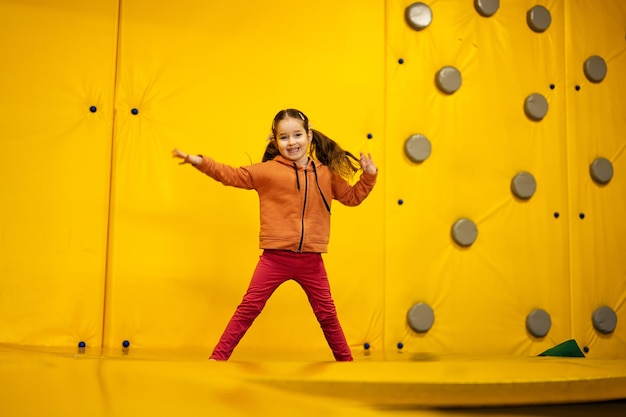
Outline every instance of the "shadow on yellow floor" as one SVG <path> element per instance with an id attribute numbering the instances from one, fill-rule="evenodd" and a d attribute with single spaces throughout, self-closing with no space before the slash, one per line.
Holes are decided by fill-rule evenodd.
<path id="1" fill-rule="evenodd" d="M 513 357 L 444 357 L 432 355 L 400 355 L 389 358 L 356 355 L 354 363 L 336 363 L 328 360 L 308 361 L 298 357 L 272 359 L 270 355 L 250 355 L 247 361 L 244 352 L 230 362 L 209 362 L 204 351 L 152 351 L 88 348 L 84 350 L 18 347 L 0 345 L 0 416 L 7 416 L 241 416 L 408 416 L 541 416 L 626 415 L 626 401 L 612 401 L 626 398 L 626 360 L 591 360 L 587 358 Z"/>

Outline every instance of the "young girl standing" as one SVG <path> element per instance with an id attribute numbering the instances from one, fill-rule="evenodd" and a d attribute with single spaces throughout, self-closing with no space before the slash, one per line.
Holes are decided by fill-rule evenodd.
<path id="1" fill-rule="evenodd" d="M 228 360 L 236 346 L 262 310 L 272 293 L 285 281 L 293 279 L 303 288 L 337 362 L 353 359 L 337 316 L 321 254 L 327 252 L 330 229 L 331 202 L 334 198 L 346 206 L 357 206 L 368 196 L 375 184 L 378 170 L 370 155 L 360 154 L 360 162 L 350 153 L 345 151 L 335 142 L 318 131 L 310 128 L 308 118 L 295 108 L 279 111 L 272 122 L 272 134 L 261 163 L 239 168 L 219 163 L 205 156 L 187 154 L 175 149 L 172 156 L 183 159 L 182 164 L 188 163 L 224 185 L 257 190 L 260 202 L 260 247 L 263 251 L 246 293 L 222 335 L 211 356 L 214 360 Z M 353 186 L 347 180 L 360 169 L 364 172 Z"/>

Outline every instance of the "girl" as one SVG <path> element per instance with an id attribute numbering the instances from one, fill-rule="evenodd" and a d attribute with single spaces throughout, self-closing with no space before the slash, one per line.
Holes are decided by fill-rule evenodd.
<path id="1" fill-rule="evenodd" d="M 260 200 L 260 247 L 263 251 L 246 293 L 209 359 L 228 360 L 234 349 L 265 305 L 272 293 L 285 281 L 293 278 L 304 290 L 336 360 L 350 362 L 353 358 L 337 316 L 321 254 L 327 251 L 330 228 L 331 203 L 334 198 L 346 206 L 357 206 L 368 196 L 375 184 L 378 170 L 370 155 L 360 154 L 360 168 L 356 157 L 345 151 L 335 142 L 318 131 L 310 128 L 308 118 L 295 108 L 279 111 L 273 120 L 271 136 L 261 163 L 239 168 L 221 164 L 205 156 L 187 154 L 175 149 L 172 156 L 183 159 L 182 164 L 189 163 L 212 178 L 228 186 L 256 190 Z M 353 186 L 346 180 L 360 169 L 364 172 Z"/>

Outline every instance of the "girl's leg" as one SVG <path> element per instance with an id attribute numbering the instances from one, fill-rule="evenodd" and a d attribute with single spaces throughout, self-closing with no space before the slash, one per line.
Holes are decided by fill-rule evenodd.
<path id="1" fill-rule="evenodd" d="M 275 251 L 264 251 L 255 270 L 247 291 L 223 333 L 210 358 L 217 360 L 228 360 L 236 346 L 264 307 L 267 301 L 276 288 L 290 277 L 289 271 L 286 267 L 282 254 Z"/>
<path id="2" fill-rule="evenodd" d="M 297 275 L 294 279 L 301 285 L 307 295 L 313 310 L 336 360 L 339 361 L 352 361 L 353 359 L 344 334 L 338 319 L 335 306 L 331 294 L 328 280 L 321 254 L 309 253 L 311 254 L 302 254 L 301 263 L 297 268 Z"/>

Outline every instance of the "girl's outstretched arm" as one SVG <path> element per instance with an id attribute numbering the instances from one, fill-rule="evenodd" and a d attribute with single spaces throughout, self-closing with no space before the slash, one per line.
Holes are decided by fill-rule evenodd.
<path id="1" fill-rule="evenodd" d="M 249 168 L 252 167 L 246 167 L 236 168 L 225 164 L 219 163 L 208 157 L 204 157 L 201 155 L 191 155 L 174 148 L 171 155 L 175 158 L 182 159 L 181 164 L 190 164 L 203 173 L 227 186 L 232 186 L 245 189 L 254 189 L 254 185 Z"/>
<path id="2" fill-rule="evenodd" d="M 370 154 L 365 155 L 365 153 L 361 152 L 360 155 L 360 163 L 363 170 L 365 172 L 369 174 L 376 174 L 378 170 Z"/>
<path id="3" fill-rule="evenodd" d="M 172 150 L 172 156 L 175 158 L 183 159 L 182 160 L 179 164 L 184 164 L 188 163 L 194 165 L 194 166 L 202 162 L 202 157 L 197 155 L 192 155 L 184 153 L 177 149 Z"/>

